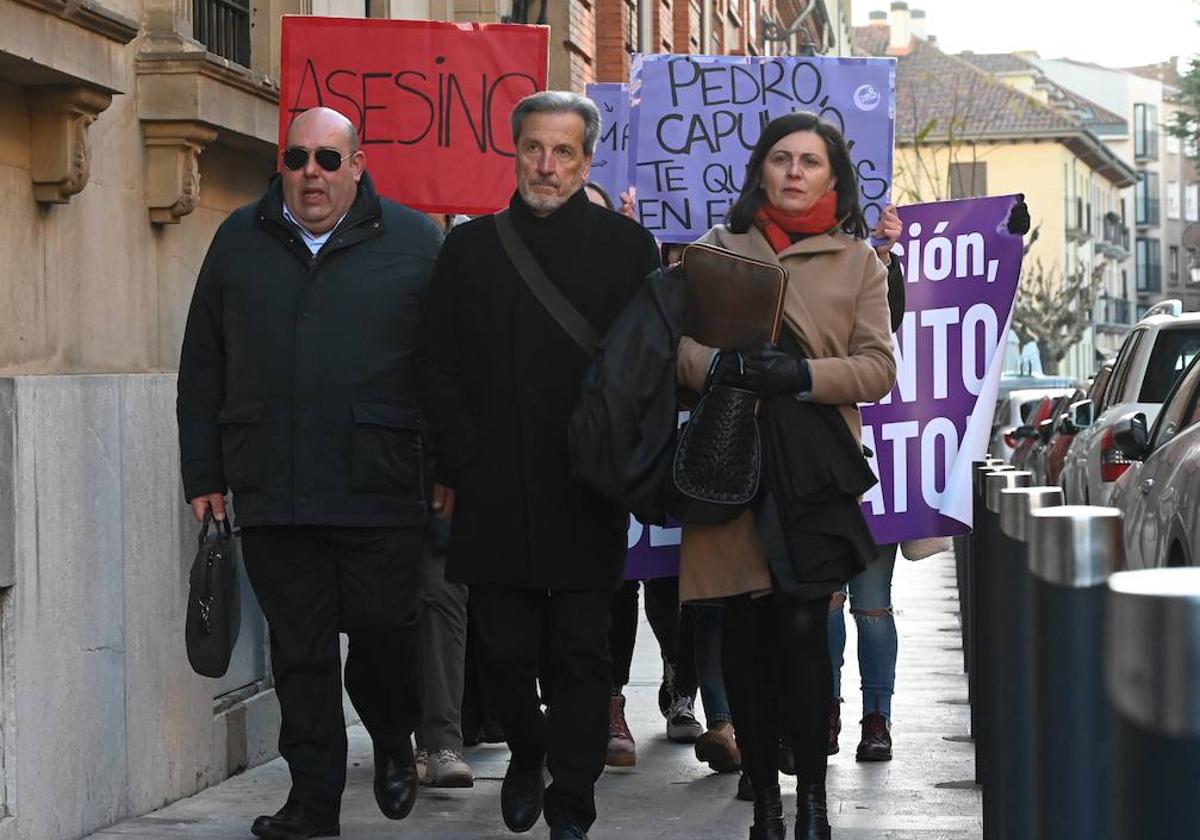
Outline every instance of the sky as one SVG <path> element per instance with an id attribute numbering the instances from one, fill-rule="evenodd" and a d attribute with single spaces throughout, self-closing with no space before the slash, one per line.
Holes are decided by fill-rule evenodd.
<path id="1" fill-rule="evenodd" d="M 908 0 L 910 8 L 926 10 L 926 32 L 937 37 L 940 48 L 946 51 L 1003 52 L 1034 50 L 1046 59 L 1066 57 L 1109 66 L 1134 66 L 1157 62 L 1176 55 L 1200 54 L 1200 4 L 1191 0 L 1005 0 Z M 851 5 L 853 25 L 867 25 L 869 11 L 890 9 L 890 0 L 854 0 Z"/>

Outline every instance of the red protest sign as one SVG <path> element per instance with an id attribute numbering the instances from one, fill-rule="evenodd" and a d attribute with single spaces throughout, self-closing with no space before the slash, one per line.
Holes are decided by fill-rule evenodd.
<path id="1" fill-rule="evenodd" d="M 510 126 L 511 109 L 520 98 L 546 87 L 549 28 L 540 26 L 286 16 L 283 24 L 279 147 L 284 145 L 287 129 L 294 116 L 316 105 L 335 108 L 356 125 L 369 170 L 381 194 L 425 212 L 490 213 L 506 205 L 515 187 L 514 154 Z"/>

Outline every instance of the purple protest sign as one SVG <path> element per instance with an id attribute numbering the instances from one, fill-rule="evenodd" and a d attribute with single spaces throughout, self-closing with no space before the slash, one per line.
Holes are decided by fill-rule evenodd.
<path id="1" fill-rule="evenodd" d="M 971 525 L 971 461 L 980 458 L 986 450 L 1003 361 L 1004 337 L 1008 334 L 1023 252 L 1022 236 L 1007 233 L 1006 222 L 1017 197 L 1002 196 L 899 207 L 904 232 L 892 255 L 903 265 L 906 282 L 906 312 L 896 337 L 897 385 L 880 403 L 863 406 L 863 444 L 874 452 L 871 463 L 881 482 L 864 496 L 863 506 L 876 541 L 883 543 L 964 533 Z"/>
<path id="2" fill-rule="evenodd" d="M 623 83 L 594 83 L 586 85 L 586 95 L 596 103 L 601 115 L 601 133 L 596 145 L 589 175 L 589 181 L 598 185 L 606 191 L 615 203 L 619 205 L 619 194 L 629 188 L 628 168 L 629 114 L 628 86 Z"/>
<path id="3" fill-rule="evenodd" d="M 677 524 L 664 527 L 642 524 L 630 515 L 625 572 L 625 580 L 645 580 L 663 577 L 679 576 L 679 547 L 681 539 L 681 529 Z"/>
<path id="4" fill-rule="evenodd" d="M 795 111 L 810 111 L 838 126 L 846 136 L 860 184 L 860 202 L 872 227 L 888 202 L 892 172 L 895 59 L 886 58 L 783 57 L 640 55 L 634 58 L 630 89 L 630 179 L 637 187 L 637 207 L 642 223 L 662 242 L 692 242 L 723 218 L 742 187 L 749 155 L 764 126 L 772 118 Z"/>

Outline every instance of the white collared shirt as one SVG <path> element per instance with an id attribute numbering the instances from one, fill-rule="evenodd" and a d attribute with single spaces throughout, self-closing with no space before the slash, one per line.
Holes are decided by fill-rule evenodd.
<path id="1" fill-rule="evenodd" d="M 315 234 L 310 231 L 295 218 L 284 200 L 283 205 L 283 217 L 296 226 L 299 230 L 306 245 L 310 250 L 311 254 L 315 256 L 344 219 L 345 213 L 331 229 L 322 234 Z"/>

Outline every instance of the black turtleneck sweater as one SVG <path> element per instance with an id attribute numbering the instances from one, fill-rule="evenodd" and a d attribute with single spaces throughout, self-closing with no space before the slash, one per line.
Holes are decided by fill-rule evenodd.
<path id="1" fill-rule="evenodd" d="M 556 588 L 614 588 L 620 580 L 626 541 L 627 515 L 571 477 L 567 447 L 567 427 L 589 359 L 534 297 L 506 256 L 490 215 L 456 227 L 444 242 L 426 305 L 420 355 L 424 398 L 437 445 L 442 480 L 456 489 L 456 506 L 449 555 L 448 577 L 461 582 Z M 660 259 L 653 237 L 634 221 L 590 202 L 581 189 L 563 207 L 546 217 L 535 216 L 517 194 L 509 204 L 514 225 L 546 274 L 602 336 Z"/>

